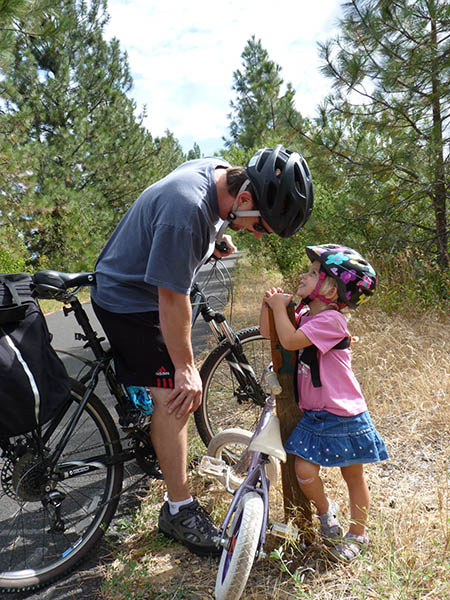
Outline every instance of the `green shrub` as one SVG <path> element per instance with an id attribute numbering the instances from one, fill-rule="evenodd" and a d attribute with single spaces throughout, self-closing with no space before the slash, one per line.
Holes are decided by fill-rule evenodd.
<path id="1" fill-rule="evenodd" d="M 0 272 L 5 273 L 22 272 L 27 271 L 27 252 L 23 241 L 10 226 L 1 226 L 0 229 L 1 233 L 0 252 Z"/>

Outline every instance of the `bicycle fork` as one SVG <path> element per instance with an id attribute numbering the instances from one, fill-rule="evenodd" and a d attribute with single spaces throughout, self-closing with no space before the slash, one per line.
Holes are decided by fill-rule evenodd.
<path id="1" fill-rule="evenodd" d="M 257 559 L 266 557 L 263 548 L 265 543 L 269 512 L 269 482 L 266 477 L 264 460 L 263 462 L 256 452 L 252 457 L 252 464 L 249 473 L 236 492 L 234 492 L 234 496 L 220 529 L 220 535 L 214 541 L 228 551 L 232 542 L 232 537 L 227 536 L 227 529 L 238 505 L 244 497 L 246 493 L 252 492 L 256 492 L 262 497 L 264 509 L 259 539 L 255 555 L 256 560 Z"/>

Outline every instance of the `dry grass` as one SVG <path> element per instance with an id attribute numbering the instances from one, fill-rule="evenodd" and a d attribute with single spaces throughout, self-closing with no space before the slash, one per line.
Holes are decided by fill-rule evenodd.
<path id="1" fill-rule="evenodd" d="M 390 453 L 390 461 L 367 467 L 366 471 L 372 495 L 372 507 L 369 521 L 372 544 L 368 553 L 348 566 L 330 565 L 318 540 L 308 550 L 285 547 L 279 552 L 277 539 L 269 537 L 265 552 L 277 550 L 272 556 L 255 564 L 243 596 L 247 600 L 290 600 L 295 598 L 321 600 L 444 600 L 450 597 L 450 561 L 449 467 L 450 445 L 449 419 L 450 407 L 449 370 L 450 342 L 449 319 L 431 314 L 386 316 L 373 302 L 351 316 L 350 331 L 361 339 L 353 347 L 354 367 L 365 393 L 373 420 L 384 439 Z M 138 598 L 206 600 L 212 598 L 217 566 L 215 561 L 195 557 L 178 544 L 170 544 L 156 532 L 158 512 L 163 494 L 163 485 L 157 484 L 152 489 L 114 563 L 106 571 L 102 600 Z M 237 294 L 239 308 L 235 308 L 234 324 L 242 327 L 256 324 L 261 295 L 269 284 L 278 283 L 271 274 L 252 273 L 245 269 L 245 279 L 241 276 Z M 218 484 L 201 478 L 193 471 L 190 476 L 193 490 L 219 523 L 231 499 Z M 330 494 L 337 499 L 346 517 L 346 493 L 337 468 L 322 471 Z M 202 448 L 193 431 L 192 456 L 202 454 Z M 275 490 L 272 506 L 281 506 L 281 490 Z"/>

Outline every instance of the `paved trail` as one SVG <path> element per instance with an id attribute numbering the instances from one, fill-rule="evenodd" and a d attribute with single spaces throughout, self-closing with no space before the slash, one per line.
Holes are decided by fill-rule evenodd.
<path id="1" fill-rule="evenodd" d="M 99 598 L 99 590 L 103 581 L 100 566 L 111 559 L 111 547 L 103 540 L 97 547 L 89 558 L 74 572 L 52 585 L 36 592 L 13 594 L 2 594 L 0 600 L 4 599 L 17 600 L 25 599 L 30 600 L 93 600 Z M 74 340 L 74 332 L 80 330 L 72 314 L 65 318 L 61 310 L 47 316 L 48 326 L 53 336 L 53 346 L 58 349 L 91 358 L 93 354 L 88 350 L 83 348 L 83 342 Z M 108 536 L 111 541 L 120 542 L 121 531 L 115 528 L 114 523 L 122 517 L 126 517 L 130 510 L 135 509 L 138 505 L 135 492 L 131 491 L 129 495 L 123 495 L 114 519 L 108 530 Z M 205 348 L 206 340 L 210 334 L 209 328 L 200 317 L 193 330 L 192 339 L 193 347 L 196 354 L 200 353 Z M 63 360 L 70 375 L 76 377 L 82 363 L 71 357 L 61 355 Z M 217 299 L 219 303 L 225 300 L 223 296 L 226 290 L 222 285 L 213 285 L 209 284 L 208 289 Z M 84 305 L 95 330 L 100 334 L 102 330 L 89 302 Z M 236 257 L 231 257 L 225 260 L 228 269 L 231 273 L 239 256 L 239 252 Z M 208 265 L 201 270 L 200 285 L 208 276 L 210 267 Z M 97 393 L 101 396 L 108 394 L 105 384 L 100 381 Z M 137 466 L 134 471 L 129 475 L 139 477 L 140 471 Z M 219 310 L 219 305 L 214 307 Z"/>

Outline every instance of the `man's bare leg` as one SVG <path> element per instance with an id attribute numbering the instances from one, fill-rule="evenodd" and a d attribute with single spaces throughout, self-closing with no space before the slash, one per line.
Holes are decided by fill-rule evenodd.
<path id="1" fill-rule="evenodd" d="M 187 479 L 187 426 L 189 415 L 177 419 L 174 412 L 169 415 L 165 401 L 171 390 L 156 388 L 149 388 L 154 404 L 154 411 L 152 416 L 151 433 L 152 442 L 155 449 L 167 489 L 168 495 L 171 501 L 175 502 L 188 499 L 190 495 Z"/>

